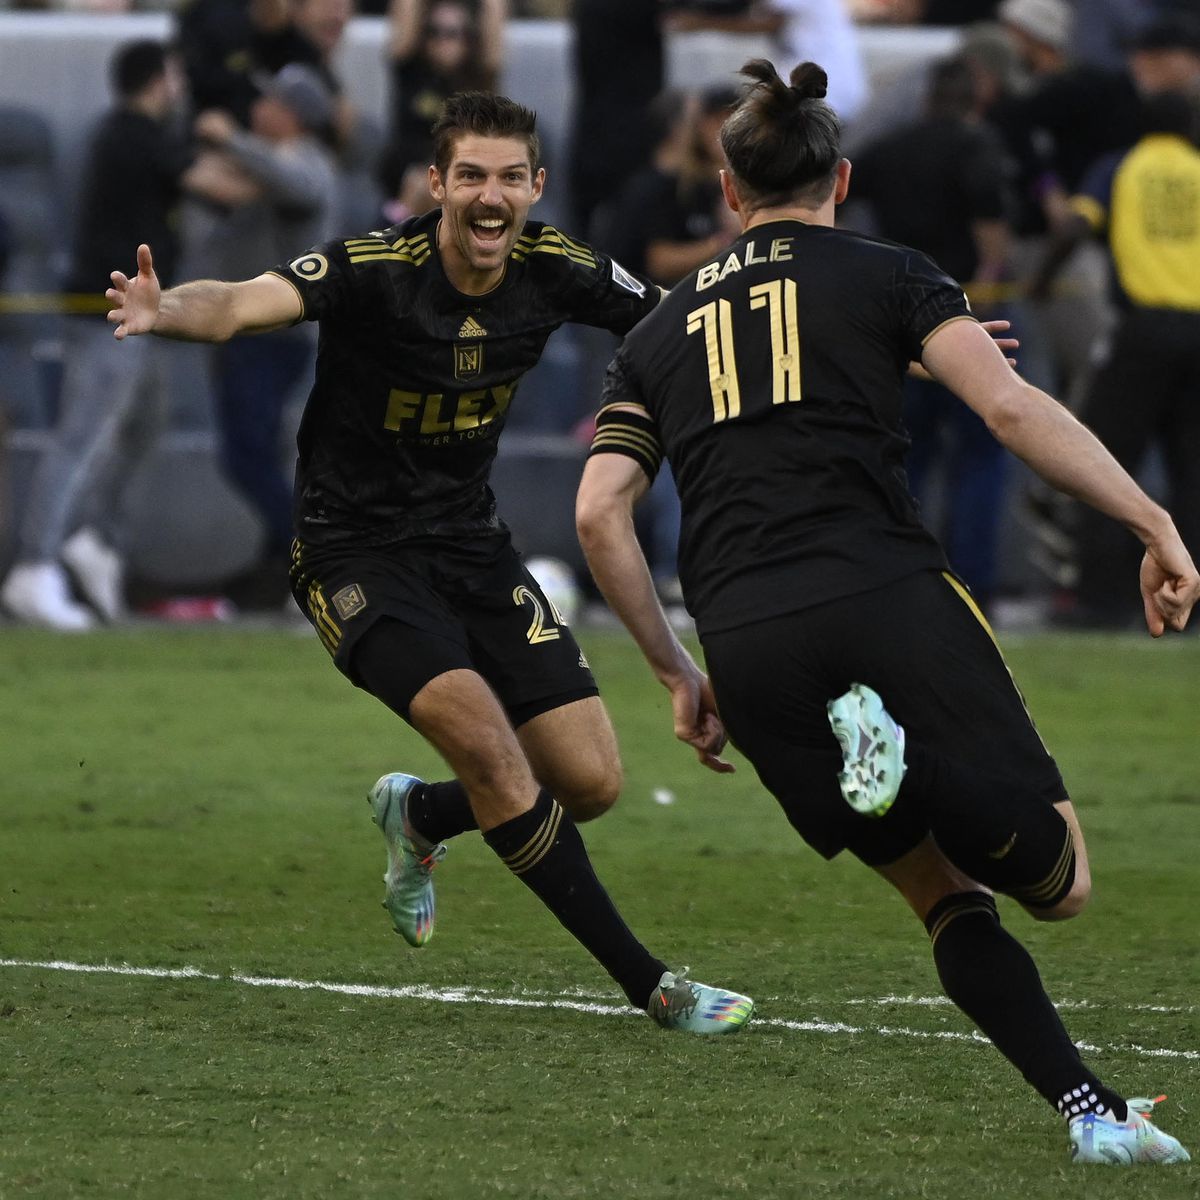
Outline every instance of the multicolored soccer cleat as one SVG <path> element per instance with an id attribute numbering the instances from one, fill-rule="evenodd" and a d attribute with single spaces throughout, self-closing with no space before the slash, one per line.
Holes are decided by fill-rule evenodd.
<path id="1" fill-rule="evenodd" d="M 885 814 L 895 801 L 906 769 L 904 758 L 905 734 L 884 707 L 881 697 L 872 688 L 856 682 L 844 695 L 828 703 L 827 708 L 829 722 L 842 751 L 844 767 L 838 778 L 843 797 L 854 810 L 864 815 L 877 817 Z"/>
<path id="2" fill-rule="evenodd" d="M 1154 1099 L 1138 1098 L 1127 1100 L 1129 1112 L 1126 1122 L 1116 1122 L 1103 1119 L 1091 1112 L 1072 1118 L 1068 1127 L 1072 1162 L 1123 1166 L 1150 1164 L 1170 1165 L 1190 1161 L 1190 1155 L 1177 1139 L 1161 1131 L 1148 1119 L 1155 1105 L 1167 1097 L 1160 1096 Z"/>
<path id="3" fill-rule="evenodd" d="M 446 847 L 442 844 L 430 846 L 419 841 L 407 821 L 406 810 L 407 798 L 420 779 L 403 773 L 392 773 L 379 778 L 368 796 L 375 822 L 383 833 L 388 848 L 388 868 L 384 878 L 386 890 L 383 906 L 390 914 L 395 930 L 413 947 L 424 946 L 433 935 L 435 924 L 435 901 L 431 876 L 434 868 L 445 857 Z"/>
<path id="4" fill-rule="evenodd" d="M 701 1034 L 720 1034 L 736 1032 L 749 1021 L 754 1012 L 754 1003 L 749 997 L 687 979 L 688 967 L 675 972 L 664 972 L 653 994 L 647 1010 L 649 1016 L 661 1027 Z"/>

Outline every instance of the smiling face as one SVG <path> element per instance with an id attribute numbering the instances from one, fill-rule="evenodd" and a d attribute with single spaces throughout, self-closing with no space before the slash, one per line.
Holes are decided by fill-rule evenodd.
<path id="1" fill-rule="evenodd" d="M 540 197 L 544 183 L 544 169 L 534 170 L 527 140 L 517 137 L 462 134 L 455 139 L 453 152 L 444 173 L 435 165 L 430 168 L 430 190 L 444 211 L 438 235 L 438 247 L 447 276 L 457 289 L 468 294 L 481 294 L 496 286 L 503 276 L 506 263 L 532 206 Z"/>

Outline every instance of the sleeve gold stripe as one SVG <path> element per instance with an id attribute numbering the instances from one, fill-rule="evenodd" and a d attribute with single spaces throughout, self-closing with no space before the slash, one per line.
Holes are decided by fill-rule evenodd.
<path id="1" fill-rule="evenodd" d="M 391 251 L 385 252 L 351 255 L 349 261 L 353 264 L 380 261 L 390 261 L 406 263 L 413 265 L 420 265 L 413 256 Z"/>
<path id="2" fill-rule="evenodd" d="M 265 273 L 274 275 L 281 279 L 292 287 L 299 299 L 301 312 L 299 316 L 293 324 L 298 323 L 304 319 L 306 313 L 306 309 L 304 297 L 294 280 L 290 278 L 285 274 L 276 270 L 271 270 Z"/>
<path id="3" fill-rule="evenodd" d="M 660 444 L 654 436 L 646 431 L 627 427 L 615 427 L 611 426 L 598 431 L 592 442 L 593 446 L 603 443 L 607 439 L 623 440 L 627 444 L 643 447 L 647 452 L 661 457 L 662 452 Z"/>
<path id="4" fill-rule="evenodd" d="M 1085 195 L 1074 195 L 1069 201 L 1069 206 L 1072 211 L 1086 220 L 1095 233 L 1103 229 L 1107 221 L 1107 209 L 1093 197 Z"/>
<path id="5" fill-rule="evenodd" d="M 926 345 L 933 336 L 943 328 L 952 323 L 959 321 L 970 321 L 978 323 L 976 318 L 969 314 L 959 314 L 950 317 L 940 323 L 922 339 L 922 346 Z"/>
<path id="6" fill-rule="evenodd" d="M 631 411 L 634 415 L 641 416 L 648 420 L 652 419 L 648 410 L 643 406 L 630 401 L 618 401 L 601 407 L 597 412 L 596 417 L 598 421 L 604 414 L 612 412 Z"/>

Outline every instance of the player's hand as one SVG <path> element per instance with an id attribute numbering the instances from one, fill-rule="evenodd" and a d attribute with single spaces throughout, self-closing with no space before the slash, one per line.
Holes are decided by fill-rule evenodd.
<path id="1" fill-rule="evenodd" d="M 1148 545 L 1140 570 L 1140 583 L 1147 626 L 1151 636 L 1159 637 L 1168 629 L 1182 631 L 1186 625 L 1193 607 L 1200 598 L 1200 575 L 1172 524 L 1167 535 Z"/>
<path id="2" fill-rule="evenodd" d="M 137 251 L 137 273 L 131 280 L 118 270 L 111 273 L 112 287 L 106 291 L 106 296 L 113 306 L 107 314 L 108 321 L 117 326 L 113 334 L 119 341 L 130 335 L 144 334 L 152 331 L 157 319 L 162 288 L 154 271 L 151 251 L 149 245 L 141 244 Z"/>
<path id="3" fill-rule="evenodd" d="M 998 348 L 1005 354 L 1007 362 L 1013 367 L 1017 367 L 1017 361 L 1012 355 L 1020 346 L 1019 338 L 1002 336 L 1011 328 L 1011 322 L 1003 319 L 981 321 L 981 326 L 994 340 Z"/>
<path id="4" fill-rule="evenodd" d="M 685 676 L 667 684 L 671 694 L 675 733 L 676 737 L 693 747 L 701 764 L 717 773 L 733 773 L 736 766 L 719 757 L 727 742 L 725 729 L 717 713 L 715 700 L 708 677 L 694 667 Z"/>

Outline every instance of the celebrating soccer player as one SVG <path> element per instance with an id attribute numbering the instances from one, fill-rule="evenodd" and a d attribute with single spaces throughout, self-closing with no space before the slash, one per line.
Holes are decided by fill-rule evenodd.
<path id="1" fill-rule="evenodd" d="M 340 670 L 415 727 L 446 759 L 457 779 L 432 785 L 398 772 L 379 779 L 369 798 L 389 851 L 385 901 L 397 930 L 414 947 L 427 943 L 434 929 L 433 869 L 452 836 L 478 827 L 489 845 L 619 983 L 632 1004 L 668 1027 L 703 1033 L 732 1032 L 750 1019 L 749 998 L 689 980 L 652 955 L 629 931 L 594 873 L 574 821 L 597 817 L 615 802 L 622 779 L 615 738 L 590 670 L 575 640 L 512 546 L 487 481 L 519 378 L 536 363 L 553 329 L 570 320 L 625 333 L 658 303 L 660 292 L 600 253 L 526 216 L 544 188 L 534 114 L 506 98 L 468 92 L 450 99 L 435 129 L 430 185 L 440 209 L 367 236 L 331 242 L 244 283 L 197 281 L 160 293 L 148 246 L 139 247 L 136 277 L 113 272 L 110 315 L 118 340 L 137 333 L 212 342 L 310 319 L 321 323 L 316 379 L 300 426 L 292 578 L 294 595 Z"/>
<path id="2" fill-rule="evenodd" d="M 1091 886 L 1083 838 L 1059 771 L 1040 740 L 986 622 L 921 521 L 905 485 L 900 379 L 914 359 L 982 416 L 998 439 L 1050 483 L 1127 525 L 1146 545 L 1140 580 L 1150 633 L 1182 629 L 1200 593 L 1200 578 L 1170 519 L 1063 407 L 1019 378 L 972 316 L 961 288 L 916 250 L 834 229 L 834 207 L 847 196 L 851 165 L 840 157 L 838 119 L 825 102 L 826 72 L 811 63 L 796 68 L 788 85 L 760 60 L 745 67 L 753 85 L 722 128 L 725 201 L 742 218 L 742 238 L 686 279 L 626 339 L 609 370 L 595 441 L 578 497 L 578 526 L 595 578 L 674 698 L 676 732 L 710 762 L 721 752 L 726 727 L 803 838 L 827 858 L 847 849 L 897 887 L 927 928 L 943 988 L 1067 1122 L 1073 1158 L 1079 1162 L 1182 1163 L 1188 1152 L 1148 1119 L 1153 1101 L 1123 1099 L 1082 1062 L 1022 945 L 1001 926 L 992 892 L 1013 896 L 1037 919 L 1075 916 Z M 632 528 L 632 508 L 667 457 L 683 503 L 680 580 L 703 644 L 713 689 L 675 639 L 659 605 Z"/>

